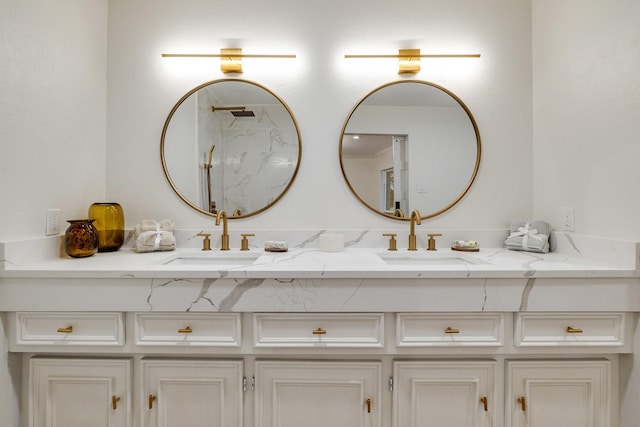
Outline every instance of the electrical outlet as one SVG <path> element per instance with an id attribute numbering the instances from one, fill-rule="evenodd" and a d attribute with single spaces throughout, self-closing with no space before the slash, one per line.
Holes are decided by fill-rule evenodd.
<path id="1" fill-rule="evenodd" d="M 60 209 L 47 208 L 46 211 L 46 235 L 56 235 L 60 234 Z"/>
<path id="2" fill-rule="evenodd" d="M 562 213 L 562 230 L 571 232 L 575 231 L 575 211 L 573 207 L 561 207 Z"/>

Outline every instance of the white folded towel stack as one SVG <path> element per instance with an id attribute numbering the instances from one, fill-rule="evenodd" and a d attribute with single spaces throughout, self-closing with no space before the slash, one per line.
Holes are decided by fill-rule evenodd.
<path id="1" fill-rule="evenodd" d="M 170 251 L 176 249 L 176 242 L 174 234 L 175 225 L 173 220 L 164 220 L 158 221 L 151 219 L 144 219 L 141 224 L 137 224 L 134 230 L 136 238 L 135 248 L 136 252 Z"/>
<path id="2" fill-rule="evenodd" d="M 505 242 L 507 249 L 543 253 L 548 253 L 550 249 L 549 238 L 551 234 L 551 226 L 547 223 L 543 221 L 534 221 L 512 220 L 510 227 L 510 233 Z"/>

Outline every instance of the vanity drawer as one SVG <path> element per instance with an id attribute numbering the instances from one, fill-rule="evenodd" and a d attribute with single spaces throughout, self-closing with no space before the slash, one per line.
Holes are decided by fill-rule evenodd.
<path id="1" fill-rule="evenodd" d="M 384 314 L 355 314 L 351 315 L 343 314 L 339 315 L 331 314 L 254 314 L 254 346 L 259 347 L 358 347 L 381 348 L 384 344 Z"/>
<path id="2" fill-rule="evenodd" d="M 398 313 L 396 320 L 396 343 L 398 347 L 458 346 L 503 346 L 504 320 L 502 313 L 485 313 L 477 314 L 457 313 L 430 314 L 416 313 Z"/>
<path id="3" fill-rule="evenodd" d="M 124 332 L 124 318 L 123 313 L 115 312 L 94 312 L 90 313 L 72 312 L 17 312 L 15 316 L 15 343 L 19 345 L 48 345 L 109 346 L 123 346 L 125 341 Z"/>
<path id="4" fill-rule="evenodd" d="M 240 313 L 187 313 L 135 313 L 135 345 L 150 346 L 177 346 L 181 345 L 190 346 L 212 346 L 239 347 L 241 342 L 241 326 Z"/>
<path id="5" fill-rule="evenodd" d="M 515 345 L 520 347 L 551 346 L 623 346 L 625 333 L 625 313 L 517 313 L 515 319 Z"/>

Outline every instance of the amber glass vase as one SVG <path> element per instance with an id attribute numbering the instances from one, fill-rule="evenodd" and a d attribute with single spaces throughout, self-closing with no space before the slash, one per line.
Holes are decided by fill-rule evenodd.
<path id="1" fill-rule="evenodd" d="M 79 219 L 77 220 L 68 220 L 70 225 L 67 229 L 64 236 L 64 244 L 65 252 L 70 256 L 76 258 L 88 257 L 94 255 L 98 249 L 98 233 L 93 224 L 93 219 Z"/>
<path id="2" fill-rule="evenodd" d="M 104 252 L 117 251 L 124 244 L 124 216 L 122 207 L 117 203 L 93 203 L 90 207 L 88 213 L 89 217 L 95 220 L 94 225 L 98 232 L 98 252 Z"/>

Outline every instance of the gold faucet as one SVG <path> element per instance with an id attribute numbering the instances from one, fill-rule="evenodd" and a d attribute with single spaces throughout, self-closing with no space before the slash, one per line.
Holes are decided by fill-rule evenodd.
<path id="1" fill-rule="evenodd" d="M 224 210 L 219 210 L 216 216 L 215 225 L 219 227 L 221 218 L 223 222 L 223 232 L 221 238 L 221 250 L 225 251 L 230 249 L 229 246 L 229 237 L 228 230 L 227 215 Z"/>
<path id="2" fill-rule="evenodd" d="M 411 212 L 410 221 L 410 227 L 409 242 L 408 251 L 416 251 L 417 247 L 415 229 L 416 224 L 421 225 L 421 216 L 419 210 L 415 210 Z"/>

